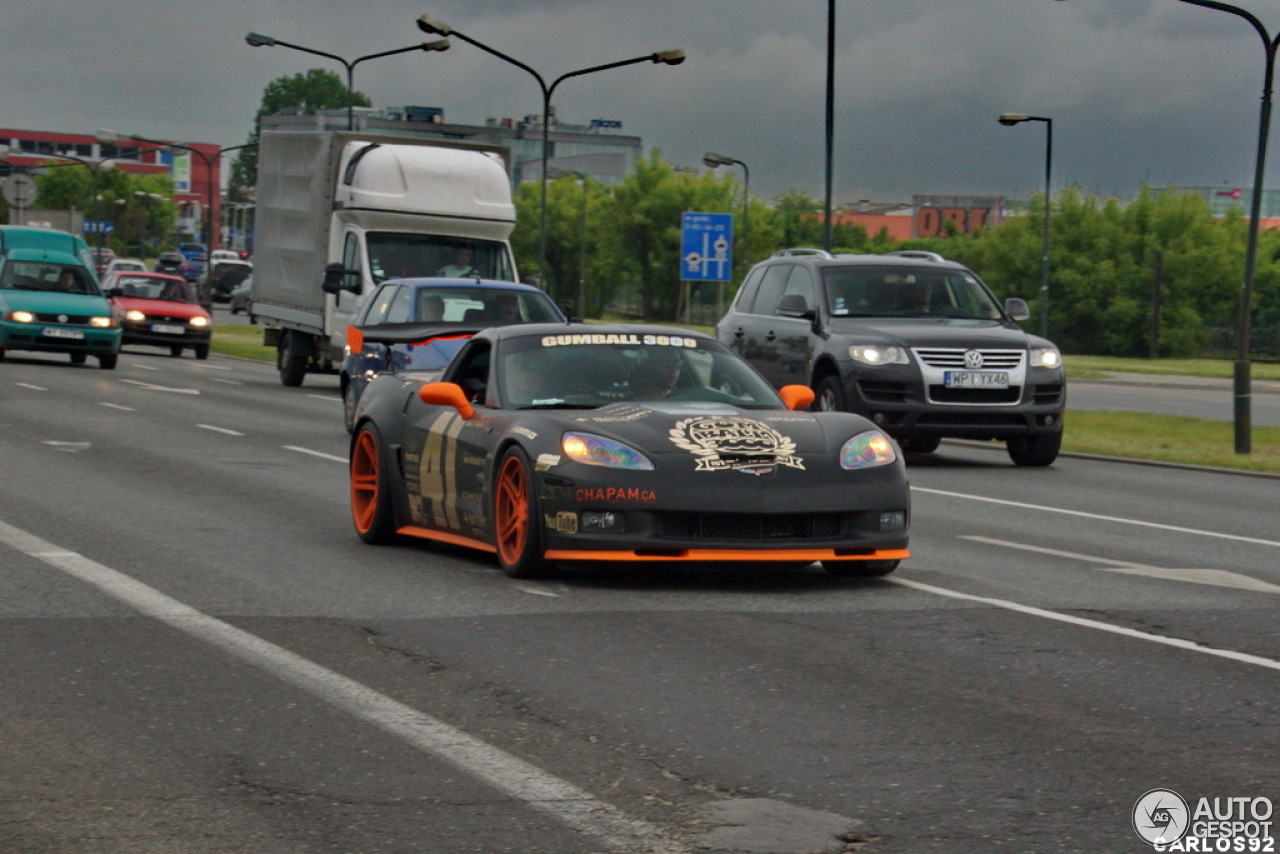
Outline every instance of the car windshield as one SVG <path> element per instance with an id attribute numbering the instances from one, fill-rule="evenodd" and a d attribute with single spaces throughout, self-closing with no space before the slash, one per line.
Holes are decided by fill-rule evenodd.
<path id="1" fill-rule="evenodd" d="M 5 289 L 43 291 L 77 294 L 100 294 L 98 286 L 83 268 L 51 262 L 14 260 L 5 266 L 4 273 L 0 286 Z"/>
<path id="2" fill-rule="evenodd" d="M 526 409 L 549 408 L 593 408 L 631 401 L 651 403 L 661 400 L 715 402 L 751 409 L 786 409 L 773 387 L 740 358 L 716 342 L 698 338 L 647 333 L 609 334 L 548 335 L 506 341 L 500 364 L 500 392 L 503 408 Z"/>
<path id="3" fill-rule="evenodd" d="M 117 279 L 113 287 L 113 291 L 117 288 L 121 291 L 121 295 L 127 297 L 163 300 L 192 303 L 197 302 L 193 287 L 189 282 L 138 276 L 122 276 Z"/>
<path id="4" fill-rule="evenodd" d="M 375 283 L 391 278 L 446 276 L 453 277 L 481 278 L 502 281 L 514 281 L 514 275 L 505 243 L 473 239 L 464 240 L 435 235 L 399 233 L 369 233 L 367 243 L 370 271 Z"/>
<path id="5" fill-rule="evenodd" d="M 969 272 L 962 270 L 940 270 L 923 267 L 857 265 L 845 267 L 835 266 L 823 268 L 828 313 L 832 316 L 904 316 L 939 315 L 954 318 L 997 320 L 1002 317 L 1001 308 L 983 284 Z"/>

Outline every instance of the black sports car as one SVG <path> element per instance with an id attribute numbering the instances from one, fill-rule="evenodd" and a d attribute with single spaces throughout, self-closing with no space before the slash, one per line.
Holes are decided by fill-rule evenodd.
<path id="1" fill-rule="evenodd" d="M 643 325 L 528 324 L 479 330 L 457 353 L 442 373 L 386 372 L 373 379 L 356 409 L 350 453 L 350 494 L 356 532 L 368 543 L 385 543 L 407 535 L 494 552 L 503 570 L 514 578 L 540 575 L 557 562 L 591 561 L 784 562 L 803 565 L 816 561 L 835 575 L 884 575 L 908 555 L 909 495 L 905 466 L 893 441 L 866 418 L 848 413 L 801 411 L 814 400 L 809 388 L 792 385 L 777 391 L 745 361 L 712 338 L 677 328 Z M 459 329 L 398 324 L 384 331 L 366 326 L 364 340 L 387 343 L 421 342 L 436 334 L 459 335 Z"/>

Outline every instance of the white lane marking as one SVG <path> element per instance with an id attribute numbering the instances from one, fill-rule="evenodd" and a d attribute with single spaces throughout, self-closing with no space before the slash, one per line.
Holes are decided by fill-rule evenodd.
<path id="1" fill-rule="evenodd" d="M 50 446 L 57 450 L 69 452 L 78 452 L 88 450 L 91 446 L 91 442 L 63 441 L 46 440 L 41 443 Z"/>
<path id="2" fill-rule="evenodd" d="M 207 424 L 195 424 L 199 428 L 233 436 L 244 436 L 244 433 L 229 429 Z"/>
<path id="3" fill-rule="evenodd" d="M 481 781 L 554 817 L 576 831 L 589 834 L 617 851 L 661 850 L 673 854 L 688 854 L 687 850 L 674 848 L 655 825 L 627 816 L 614 805 L 446 723 L 250 633 L 202 613 L 122 573 L 0 521 L 0 540 L 14 549 L 93 586 L 147 616 L 223 650 L 332 705 L 403 740 L 423 752 L 450 763 Z"/>
<path id="4" fill-rule="evenodd" d="M 1262 539 L 1206 530 L 1189 528 L 1145 521 L 1027 503 L 927 488 L 912 486 L 912 491 L 984 502 L 1111 522 L 1236 541 L 1265 546 L 1280 547 L 1280 541 Z"/>
<path id="5" fill-rule="evenodd" d="M 48 388 L 24 382 L 19 382 L 15 383 L 20 387 L 26 388 L 32 390 L 43 391 L 47 391 Z"/>
<path id="6" fill-rule="evenodd" d="M 134 408 L 109 402 L 100 402 L 100 405 L 106 407 L 129 412 L 135 412 L 138 411 Z"/>
<path id="7" fill-rule="evenodd" d="M 337 397 L 330 395 L 325 395 L 310 393 L 305 396 L 328 401 L 336 401 L 341 402 L 341 397 Z"/>
<path id="8" fill-rule="evenodd" d="M 551 590 L 530 585 L 516 583 L 511 586 L 520 591 L 534 595 L 556 598 L 560 598 L 562 594 Z"/>
<path id="9" fill-rule="evenodd" d="M 1224 570 L 1205 568 L 1165 568 L 1116 560 L 978 536 L 962 536 L 961 539 L 1098 564 L 1095 568 L 1102 571 L 1133 575 L 1268 593 L 1280 593 L 1280 587 L 1252 577 Z"/>
<path id="10" fill-rule="evenodd" d="M 216 382 L 231 385 L 239 386 L 245 384 L 239 381 L 223 378 L 216 377 L 212 377 L 209 381 Z"/>
<path id="11" fill-rule="evenodd" d="M 231 367 L 207 363 L 198 367 L 202 370 L 207 371 L 220 371 L 227 372 L 232 370 Z"/>
<path id="12" fill-rule="evenodd" d="M 181 394 L 200 395 L 201 393 L 198 389 L 180 388 L 175 388 L 158 385 L 130 379 L 121 379 L 120 382 L 135 385 L 147 390 Z"/>
<path id="13" fill-rule="evenodd" d="M 349 460 L 345 457 L 341 457 L 297 446 L 285 445 L 283 448 L 297 452 L 345 464 Z"/>
<path id="14" fill-rule="evenodd" d="M 885 580 L 891 583 L 940 596 L 979 603 L 1028 615 L 1111 633 L 1274 670 L 1280 670 L 1280 661 L 1237 651 L 1208 646 L 1183 639 L 1158 635 L 1025 605 L 1011 601 L 973 595 L 901 578 L 890 577 Z"/>
<path id="15" fill-rule="evenodd" d="M 131 363 L 130 367 L 148 371 L 159 372 L 163 371 L 163 369 L 152 365 L 141 363 Z"/>

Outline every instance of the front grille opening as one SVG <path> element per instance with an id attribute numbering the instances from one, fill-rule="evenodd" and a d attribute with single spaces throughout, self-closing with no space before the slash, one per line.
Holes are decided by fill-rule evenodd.
<path id="1" fill-rule="evenodd" d="M 662 513 L 658 520 L 658 536 L 666 538 L 688 540 L 776 541 L 833 539 L 840 536 L 845 529 L 845 516 L 841 514 L 742 514 L 720 513 Z"/>

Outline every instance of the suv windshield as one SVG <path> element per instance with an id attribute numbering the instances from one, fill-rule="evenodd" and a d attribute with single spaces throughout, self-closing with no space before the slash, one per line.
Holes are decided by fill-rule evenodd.
<path id="1" fill-rule="evenodd" d="M 860 265 L 851 267 L 826 266 L 822 272 L 826 288 L 828 313 L 833 316 L 913 316 L 932 314 L 955 318 L 997 320 L 1002 317 L 1001 308 L 982 284 L 973 276 L 965 271 L 910 267 L 899 265 L 871 266 Z"/>
<path id="2" fill-rule="evenodd" d="M 494 241 L 452 238 L 442 236 L 400 233 L 371 233 L 366 237 L 370 268 L 375 283 L 391 278 L 448 276 L 446 277 L 477 277 L 501 281 L 515 281 L 505 244 Z"/>

